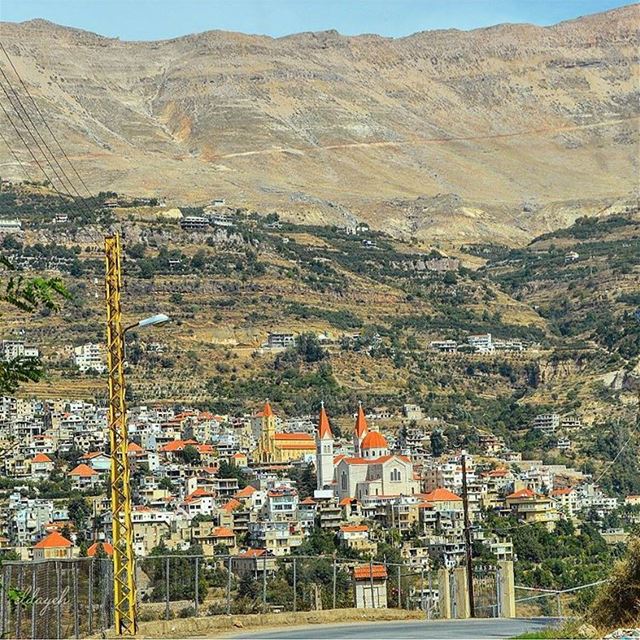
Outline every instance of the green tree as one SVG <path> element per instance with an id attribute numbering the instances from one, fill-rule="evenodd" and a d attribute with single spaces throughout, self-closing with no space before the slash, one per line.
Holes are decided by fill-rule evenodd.
<path id="1" fill-rule="evenodd" d="M 68 506 L 69 519 L 74 523 L 77 531 L 81 531 L 86 527 L 89 517 L 91 514 L 91 509 L 84 498 L 77 498 L 79 497 L 70 499 Z"/>
<path id="2" fill-rule="evenodd" d="M 326 357 L 326 353 L 323 348 L 322 348 L 316 335 L 312 333 L 304 333 L 299 336 L 298 337 L 295 348 L 298 354 L 302 357 L 303 361 L 309 363 L 318 362 L 322 360 Z"/>
<path id="3" fill-rule="evenodd" d="M 434 457 L 438 457 L 442 455 L 446 448 L 446 438 L 440 430 L 434 430 L 430 436 L 430 442 L 432 453 Z"/>
<path id="4" fill-rule="evenodd" d="M 313 464 L 309 463 L 301 467 L 294 467 L 289 473 L 289 478 L 295 482 L 300 496 L 302 499 L 308 496 L 312 496 L 317 486 L 317 480 Z"/>
<path id="5" fill-rule="evenodd" d="M 196 465 L 200 463 L 201 459 L 200 453 L 194 445 L 187 445 L 180 453 L 181 457 L 186 464 L 192 465 Z"/>
<path id="6" fill-rule="evenodd" d="M 221 461 L 219 466 L 218 477 L 223 478 L 236 478 L 238 481 L 238 485 L 240 489 L 246 487 L 249 483 L 247 475 L 237 466 L 229 463 L 225 461 Z"/>
<path id="7" fill-rule="evenodd" d="M 0 267 L 4 267 L 6 274 L 4 279 L 0 279 L 0 301 L 7 303 L 15 309 L 28 315 L 32 315 L 39 310 L 53 311 L 58 310 L 61 300 L 69 299 L 70 295 L 60 278 L 48 278 L 42 277 L 26 278 L 18 271 L 6 257 L 0 255 Z M 44 376 L 44 370 L 39 358 L 28 358 L 21 357 L 6 361 L 0 362 L 0 394 L 14 393 L 22 383 L 39 381 Z"/>

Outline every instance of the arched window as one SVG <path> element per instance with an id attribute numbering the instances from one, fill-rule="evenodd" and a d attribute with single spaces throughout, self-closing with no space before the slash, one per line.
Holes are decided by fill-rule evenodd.
<path id="1" fill-rule="evenodd" d="M 347 474 L 344 472 L 343 471 L 341 478 L 341 486 L 342 490 L 346 490 L 347 488 Z"/>
<path id="2" fill-rule="evenodd" d="M 391 471 L 390 478 L 392 482 L 399 482 L 401 479 L 401 474 L 399 470 L 400 469 L 395 468 Z"/>

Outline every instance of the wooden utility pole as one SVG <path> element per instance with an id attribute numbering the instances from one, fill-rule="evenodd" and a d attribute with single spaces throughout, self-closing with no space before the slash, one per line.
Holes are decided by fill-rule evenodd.
<path id="1" fill-rule="evenodd" d="M 467 578 L 469 597 L 469 613 L 471 618 L 475 617 L 473 577 L 472 554 L 471 526 L 469 516 L 466 456 L 464 452 L 461 457 L 462 459 L 462 475 L 464 526 L 465 549 Z"/>

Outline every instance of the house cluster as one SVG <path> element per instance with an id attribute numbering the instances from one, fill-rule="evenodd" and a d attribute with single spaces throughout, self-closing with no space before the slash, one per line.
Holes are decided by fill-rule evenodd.
<path id="1" fill-rule="evenodd" d="M 497 352 L 519 352 L 524 351 L 526 347 L 522 340 L 516 339 L 496 339 L 489 333 L 485 334 L 475 335 L 468 336 L 466 343 L 459 343 L 454 340 L 437 340 L 430 342 L 430 349 L 443 353 L 471 352 L 478 354 L 489 354 Z"/>
<path id="2" fill-rule="evenodd" d="M 106 372 L 106 363 L 103 345 L 92 343 L 88 343 L 74 348 L 73 356 L 76 367 L 83 373 L 92 372 L 100 374 Z"/>
<path id="3" fill-rule="evenodd" d="M 22 358 L 39 358 L 39 351 L 37 347 L 25 344 L 25 342 L 21 340 L 2 340 L 0 343 L 0 360 L 5 361 L 9 361 Z"/>
<path id="4" fill-rule="evenodd" d="M 23 229 L 22 225 L 22 221 L 18 219 L 4 218 L 0 218 L 0 236 L 2 235 L 17 234 L 21 233 Z"/>
<path id="5" fill-rule="evenodd" d="M 291 554 L 318 527 L 332 533 L 338 547 L 372 557 L 390 530 L 399 532 L 404 561 L 417 568 L 460 565 L 464 560 L 463 459 L 466 470 L 467 500 L 474 542 L 482 543 L 498 560 L 513 560 L 513 543 L 484 524 L 489 513 L 511 517 L 520 524 L 539 523 L 552 530 L 560 518 L 579 520 L 587 510 L 604 516 L 618 507 L 618 500 L 605 495 L 589 477 L 568 467 L 521 459 L 490 434 L 480 434 L 479 450 L 472 455 L 460 450 L 436 457 L 428 451 L 430 419 L 386 430 L 359 405 L 349 428 L 338 433 L 323 405 L 317 416 L 279 417 L 268 400 L 255 415 L 231 416 L 195 410 L 176 411 L 167 407 L 137 407 L 129 410 L 129 451 L 134 487 L 133 531 L 136 553 L 143 557 L 161 544 L 170 549 L 186 549 L 198 543 L 206 554 L 230 554 L 238 567 Z M 4 443 L 3 476 L 12 479 L 4 493 L 0 533 L 0 545 L 17 550 L 23 558 L 70 557 L 88 549 L 110 553 L 111 520 L 107 487 L 110 465 L 108 452 L 105 408 L 81 401 L 30 401 L 4 397 L 0 402 L 0 440 Z M 69 496 L 86 501 L 88 517 L 80 522 L 69 509 Z M 405 415 L 422 416 L 418 406 L 407 405 Z"/>

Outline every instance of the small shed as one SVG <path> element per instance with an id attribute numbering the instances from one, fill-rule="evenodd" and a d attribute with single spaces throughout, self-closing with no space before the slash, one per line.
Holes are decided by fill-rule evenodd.
<path id="1" fill-rule="evenodd" d="M 355 566 L 353 570 L 353 580 L 355 592 L 356 608 L 387 608 L 388 604 L 387 597 L 387 583 L 388 575 L 385 565 L 371 564 Z"/>

